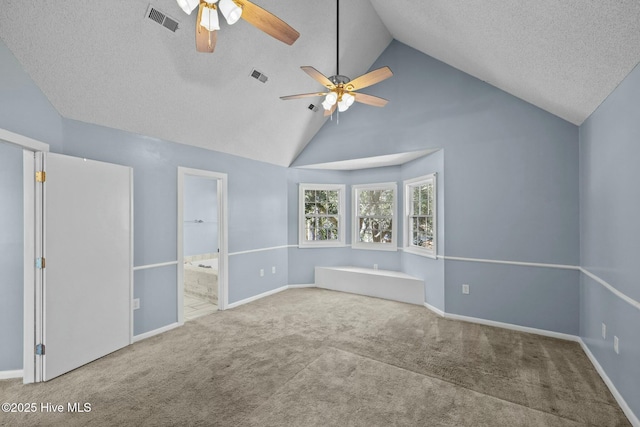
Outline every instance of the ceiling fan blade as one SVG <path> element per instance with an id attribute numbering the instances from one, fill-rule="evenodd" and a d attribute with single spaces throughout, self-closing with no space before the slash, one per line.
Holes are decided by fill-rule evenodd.
<path id="1" fill-rule="evenodd" d="M 238 6 L 242 8 L 242 18 L 257 28 L 277 39 L 291 46 L 300 36 L 299 32 L 294 29 L 279 18 L 247 0 L 233 0 Z"/>
<path id="2" fill-rule="evenodd" d="M 388 102 L 388 100 L 378 97 L 361 93 L 353 93 L 356 102 L 358 102 L 369 105 L 379 107 L 384 107 Z"/>
<path id="3" fill-rule="evenodd" d="M 335 103 L 331 108 L 330 110 L 325 110 L 324 112 L 324 116 L 330 116 L 335 111 L 337 107 L 337 103 Z"/>
<path id="4" fill-rule="evenodd" d="M 283 100 L 297 99 L 311 97 L 322 96 L 326 95 L 326 93 L 318 92 L 316 93 L 311 93 L 292 95 L 279 97 Z"/>
<path id="5" fill-rule="evenodd" d="M 196 22 L 196 49 L 198 52 L 209 53 L 213 53 L 216 44 L 217 38 L 217 32 L 215 31 L 210 32 L 205 28 L 200 25 L 201 18 L 203 7 L 202 1 L 199 6 L 198 14 Z"/>
<path id="6" fill-rule="evenodd" d="M 370 86 L 386 79 L 394 75 L 389 67 L 385 66 L 365 74 L 351 81 L 345 85 L 345 89 L 350 91 L 357 90 Z"/>
<path id="7" fill-rule="evenodd" d="M 301 66 L 301 69 L 305 72 L 311 77 L 330 90 L 334 89 L 335 85 L 324 75 L 313 67 L 311 66 Z"/>

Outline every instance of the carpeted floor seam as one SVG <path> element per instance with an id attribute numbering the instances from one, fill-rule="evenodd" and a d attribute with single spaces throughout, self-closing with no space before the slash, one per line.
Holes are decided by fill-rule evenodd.
<path id="1" fill-rule="evenodd" d="M 294 374 L 286 381 L 283 383 L 273 391 L 272 395 L 274 395 L 284 388 L 292 381 L 308 368 L 312 364 L 322 357 L 327 351 L 322 351 L 317 357 L 313 358 L 303 367 Z M 243 418 L 246 420 L 250 418 L 255 412 L 259 410 L 268 403 L 270 398 L 267 398 L 259 405 L 252 409 L 249 413 L 244 415 Z"/>
<path id="2" fill-rule="evenodd" d="M 575 422 L 580 422 L 582 421 L 556 414 L 536 408 L 529 407 L 518 402 L 502 398 L 470 388 L 455 382 L 436 376 L 425 373 L 412 370 L 405 367 L 394 364 L 365 355 L 333 346 L 329 346 L 329 348 L 346 353 L 350 354 L 390 366 L 408 372 L 447 383 L 460 388 L 499 400 L 505 402 L 542 413 L 544 413 L 555 417 L 564 419 Z M 596 426 L 596 425 L 590 423 L 589 425 Z"/>

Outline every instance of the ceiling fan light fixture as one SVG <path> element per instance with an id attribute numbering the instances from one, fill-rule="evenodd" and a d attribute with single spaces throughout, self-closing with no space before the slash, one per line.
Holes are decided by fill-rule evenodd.
<path id="1" fill-rule="evenodd" d="M 355 100 L 355 96 L 354 96 L 349 93 L 344 93 L 342 97 L 342 101 L 346 103 L 348 109 L 354 102 Z"/>
<path id="2" fill-rule="evenodd" d="M 232 25 L 237 22 L 240 18 L 242 14 L 242 8 L 237 5 L 233 0 L 220 0 L 219 5 L 220 10 L 225 18 L 228 24 Z"/>
<path id="3" fill-rule="evenodd" d="M 179 6 L 185 13 L 190 15 L 193 10 L 199 5 L 199 0 L 176 0 Z"/>
<path id="4" fill-rule="evenodd" d="M 219 24 L 219 20 L 216 8 L 208 3 L 203 9 L 200 25 L 209 31 L 215 31 L 220 29 Z"/>
<path id="5" fill-rule="evenodd" d="M 343 112 L 347 110 L 353 104 L 355 100 L 354 96 L 348 93 L 344 93 L 338 103 L 338 110 L 339 112 Z"/>
<path id="6" fill-rule="evenodd" d="M 337 94 L 334 92 L 330 92 L 326 95 L 325 100 L 325 101 L 330 107 L 332 106 L 337 102 L 338 98 Z"/>

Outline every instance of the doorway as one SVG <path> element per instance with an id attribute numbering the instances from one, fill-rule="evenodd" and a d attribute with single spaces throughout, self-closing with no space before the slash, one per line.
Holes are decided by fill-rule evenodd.
<path id="1" fill-rule="evenodd" d="M 226 308 L 227 299 L 226 284 L 226 174 L 185 168 L 179 168 L 178 183 L 178 296 L 178 321 L 182 323 Z"/>
<path id="2" fill-rule="evenodd" d="M 23 237 L 22 244 L 10 235 L 3 246 L 13 258 L 12 266 L 22 265 L 22 275 L 15 267 L 9 276 L 13 277 L 7 285 L 23 283 L 23 304 L 17 303 L 20 294 L 2 284 L 0 292 L 8 295 L 12 310 L 7 312 L 12 318 L 10 324 L 23 326 L 10 329 L 23 332 L 22 353 L 14 340 L 8 339 L 1 357 L 5 378 L 22 376 L 24 384 L 45 381 L 127 345 L 131 342 L 132 218 L 132 168 L 50 153 L 47 144 L 0 128 L 0 147 L 5 151 L 12 146 L 22 150 L 22 203 L 19 202 L 19 151 L 15 151 L 11 165 L 2 169 L 7 171 L 17 169 L 1 182 L 15 184 L 2 189 L 3 198 L 10 197 L 12 202 L 3 206 L 10 209 L 1 216 L 12 218 L 10 229 L 16 228 Z M 88 263 L 99 260 L 99 268 L 91 268 Z M 22 355 L 22 369 L 11 369 L 17 367 Z M 89 253 L 89 262 L 81 258 Z M 91 275 L 80 274 L 88 269 Z M 21 264 L 18 253 L 22 247 Z M 20 212 L 23 218 L 15 217 Z"/>

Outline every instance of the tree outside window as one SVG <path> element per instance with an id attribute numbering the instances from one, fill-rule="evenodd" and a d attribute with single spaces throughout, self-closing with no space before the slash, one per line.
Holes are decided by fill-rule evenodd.
<path id="1" fill-rule="evenodd" d="M 300 211 L 301 209 L 299 246 L 331 246 L 344 245 L 343 216 L 344 194 L 344 185 L 304 184 L 300 184 Z"/>
<path id="2" fill-rule="evenodd" d="M 424 255 L 435 257 L 437 253 L 436 250 L 436 237 L 437 233 L 436 224 L 436 179 L 435 174 L 433 174 L 409 180 L 404 182 L 405 188 L 405 195 L 406 241 L 405 246 L 408 251 Z"/>
<path id="3" fill-rule="evenodd" d="M 396 250 L 395 214 L 396 208 L 396 183 L 384 184 L 361 185 L 353 187 L 354 199 L 354 232 L 353 247 L 376 249 Z"/>

